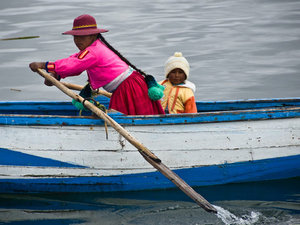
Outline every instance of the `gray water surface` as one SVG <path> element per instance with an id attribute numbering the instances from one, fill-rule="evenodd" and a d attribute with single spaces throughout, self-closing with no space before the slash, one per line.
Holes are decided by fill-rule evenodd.
<path id="1" fill-rule="evenodd" d="M 28 64 L 33 61 L 51 61 L 68 56 L 78 51 L 73 42 L 72 37 L 60 34 L 65 31 L 71 29 L 73 20 L 76 16 L 86 13 L 93 15 L 97 20 L 98 26 L 111 30 L 104 35 L 108 41 L 134 64 L 148 73 L 152 74 L 159 80 L 163 80 L 163 65 L 167 58 L 177 51 L 181 51 L 191 64 L 190 80 L 197 85 L 196 100 L 220 100 L 288 97 L 299 97 L 300 73 L 300 1 L 257 0 L 193 1 L 157 0 L 149 1 L 129 0 L 125 1 L 117 0 L 104 1 L 94 0 L 81 1 L 77 0 L 28 0 L 24 1 L 8 0 L 1 0 L 0 21 L 1 26 L 0 38 L 5 38 L 37 35 L 41 38 L 7 41 L 0 41 L 0 92 L 2 100 L 68 100 L 68 98 L 53 87 L 44 87 L 42 78 L 28 70 Z M 68 82 L 83 84 L 86 80 L 86 73 L 78 77 L 66 78 Z"/>
<path id="2" fill-rule="evenodd" d="M 225 224 L 238 225 L 248 225 L 252 224 L 261 225 L 300 225 L 300 178 L 275 181 L 246 183 L 242 184 L 231 184 L 208 187 L 196 188 L 196 191 L 201 194 L 213 204 L 219 208 L 226 210 L 231 214 L 225 218 L 231 223 L 224 223 L 221 218 L 212 213 L 208 213 L 177 189 L 161 190 L 157 191 L 102 193 L 69 193 L 35 194 L 0 194 L 0 224 L 7 224 L 11 225 L 28 224 L 84 224 L 94 225 L 98 224 L 111 225 L 139 225 L 143 224 L 152 225 L 221 225 Z"/>

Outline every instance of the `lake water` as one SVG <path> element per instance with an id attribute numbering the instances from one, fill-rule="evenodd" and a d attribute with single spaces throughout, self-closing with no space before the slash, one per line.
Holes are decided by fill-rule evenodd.
<path id="1" fill-rule="evenodd" d="M 93 15 L 97 20 L 99 26 L 110 30 L 105 36 L 108 41 L 134 64 L 148 73 L 152 74 L 159 80 L 163 80 L 163 65 L 167 58 L 177 51 L 181 51 L 191 64 L 190 80 L 197 85 L 196 98 L 200 100 L 216 100 L 291 97 L 300 97 L 300 1 L 294 0 L 281 1 L 277 0 L 227 0 L 223 1 L 207 0 L 203 1 L 173 0 L 155 0 L 151 1 L 129 0 L 125 1 L 117 0 L 104 1 L 98 0 L 20 0 L 0 0 L 0 23 L 0 38 L 7 38 L 25 36 L 41 36 L 37 39 L 31 39 L 7 41 L 0 41 L 0 95 L 3 100 L 65 100 L 69 99 L 53 87 L 44 87 L 41 77 L 31 72 L 28 68 L 28 64 L 33 61 L 50 61 L 68 56 L 77 51 L 71 36 L 60 35 L 65 31 L 71 29 L 73 20 L 76 16 L 86 13 Z M 86 75 L 67 80 L 70 82 L 83 84 L 86 79 Z"/>
<path id="2" fill-rule="evenodd" d="M 97 20 L 99 27 L 109 29 L 109 33 L 104 34 L 107 40 L 136 66 L 153 75 L 159 80 L 163 79 L 163 66 L 166 59 L 176 51 L 181 51 L 191 65 L 190 79 L 197 87 L 196 100 L 221 100 L 290 97 L 300 97 L 300 1 L 294 0 L 226 0 L 222 1 L 210 0 L 197 1 L 179 0 L 154 0 L 150 1 L 132 0 L 112 0 L 108 1 L 94 0 L 0 0 L 0 39 L 27 36 L 41 36 L 34 39 L 27 39 L 0 41 L 0 91 L 1 101 L 34 100 L 71 100 L 54 87 L 44 87 L 42 78 L 29 70 L 28 64 L 33 61 L 49 61 L 65 57 L 77 52 L 71 37 L 60 35 L 65 31 L 71 29 L 73 20 L 77 16 L 86 13 L 93 15 Z M 178 190 L 156 191 L 106 194 L 28 194 L 0 195 L 0 224 L 224 224 L 220 218 L 207 213 L 192 202 Z M 300 224 L 300 179 L 246 184 L 225 185 L 196 189 L 214 205 L 222 207 L 241 219 L 240 224 Z M 86 74 L 68 79 L 68 83 L 85 84 Z"/>
<path id="3" fill-rule="evenodd" d="M 156 225 L 220 225 L 225 224 L 221 219 L 214 214 L 205 211 L 193 202 L 180 191 L 176 189 L 167 190 L 113 193 L 70 193 L 34 194 L 0 194 L 0 224 L 18 225 L 29 224 L 45 225 L 52 224 L 80 224 L 139 225 L 143 224 Z M 252 224 L 285 225 L 300 225 L 300 178 L 286 180 L 238 184 L 233 184 L 196 188 L 196 192 L 200 193 L 214 205 L 230 212 L 231 216 L 226 217 L 230 224 L 248 225 Z"/>

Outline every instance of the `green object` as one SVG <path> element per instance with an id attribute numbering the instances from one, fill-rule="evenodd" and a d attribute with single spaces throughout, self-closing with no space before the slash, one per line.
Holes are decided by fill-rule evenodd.
<path id="1" fill-rule="evenodd" d="M 99 102 L 95 100 L 94 100 L 93 104 L 97 107 L 104 112 L 106 112 L 106 107 L 103 105 L 99 103 L 101 102 Z"/>
<path id="2" fill-rule="evenodd" d="M 151 99 L 155 101 L 160 99 L 162 98 L 164 94 L 162 89 L 159 87 L 152 87 L 148 89 L 148 95 L 150 98 Z"/>
<path id="3" fill-rule="evenodd" d="M 81 111 L 81 110 L 86 111 L 87 111 L 89 110 L 85 108 L 81 102 L 77 101 L 74 99 L 73 98 L 72 103 L 77 109 Z M 91 100 L 89 101 L 93 103 Z"/>
<path id="4" fill-rule="evenodd" d="M 165 90 L 165 87 L 162 85 L 158 84 L 159 88 L 163 91 Z"/>
<path id="5" fill-rule="evenodd" d="M 88 84 L 84 86 L 84 88 L 80 91 L 79 95 L 85 99 L 86 100 L 92 103 L 97 107 L 103 111 L 105 112 L 106 110 L 105 106 L 101 104 L 97 101 L 92 98 L 92 90 L 89 84 L 88 82 Z M 72 103 L 78 110 L 83 111 L 89 111 L 89 109 L 85 108 L 83 104 L 80 102 L 74 99 L 73 98 Z"/>
<path id="6" fill-rule="evenodd" d="M 91 100 L 89 100 L 92 96 L 92 91 L 89 83 L 87 84 L 86 84 L 80 92 L 79 95 L 85 99 L 86 99 L 90 101 L 92 103 L 94 102 Z M 90 110 L 86 109 L 82 103 L 74 99 L 73 98 L 72 103 L 78 110 L 83 111 L 81 110 L 85 111 L 89 111 Z"/>
<path id="7" fill-rule="evenodd" d="M 156 82 L 155 78 L 151 75 L 146 75 L 145 79 L 148 87 L 148 94 L 149 98 L 155 101 L 160 99 L 162 98 L 164 94 L 163 92 L 165 88 L 161 85 Z"/>

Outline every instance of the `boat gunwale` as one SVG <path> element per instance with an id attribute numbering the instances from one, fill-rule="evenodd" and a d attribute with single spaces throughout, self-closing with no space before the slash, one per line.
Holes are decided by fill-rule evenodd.
<path id="1" fill-rule="evenodd" d="M 156 115 L 126 115 L 119 113 L 113 113 L 109 114 L 112 118 L 122 125 L 164 125 L 187 124 L 226 122 L 240 121 L 259 120 L 273 119 L 294 118 L 300 117 L 300 106 L 288 106 L 284 107 L 263 108 L 220 111 L 203 112 L 193 113 L 178 114 Z M 93 126 L 104 125 L 103 120 L 94 116 L 74 116 L 52 115 L 43 115 L 21 114 L 0 114 L 0 125 L 40 125 L 69 126 L 73 125 L 82 126 Z M 57 122 L 45 123 L 49 120 L 54 120 Z M 29 120 L 33 120 L 35 122 L 30 122 Z M 24 121 L 27 117 L 28 120 Z"/>

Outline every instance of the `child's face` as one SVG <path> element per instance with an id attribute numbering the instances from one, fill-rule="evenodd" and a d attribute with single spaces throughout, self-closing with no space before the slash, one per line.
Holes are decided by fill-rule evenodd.
<path id="1" fill-rule="evenodd" d="M 97 35 L 89 35 L 79 36 L 75 35 L 73 36 L 75 45 L 79 48 L 78 49 L 82 51 L 83 50 L 89 46 L 97 39 Z"/>
<path id="2" fill-rule="evenodd" d="M 186 80 L 186 76 L 183 70 L 179 68 L 175 68 L 177 69 L 173 69 L 168 75 L 169 82 L 170 81 L 173 85 L 177 85 L 183 83 L 184 80 Z"/>

